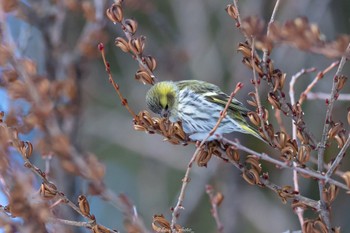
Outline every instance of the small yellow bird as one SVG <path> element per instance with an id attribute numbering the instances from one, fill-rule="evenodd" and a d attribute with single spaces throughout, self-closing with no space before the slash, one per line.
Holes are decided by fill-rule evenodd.
<path id="1" fill-rule="evenodd" d="M 228 95 L 221 91 L 219 87 L 213 84 L 207 82 L 196 80 L 185 80 L 176 82 L 166 81 L 156 83 L 148 92 L 146 96 L 147 105 L 151 111 L 164 117 L 168 117 L 171 122 L 181 121 L 184 132 L 188 135 L 191 140 L 197 141 L 201 141 L 205 139 L 216 124 L 220 116 L 220 112 L 224 109 L 226 104 L 229 99 Z M 245 119 L 249 110 L 242 103 L 235 99 L 233 99 L 227 111 L 227 114 L 220 124 L 215 133 L 221 136 L 233 132 L 238 132 L 252 135 L 264 141 L 260 136 L 258 130 L 249 125 Z M 213 135 L 207 139 L 209 141 L 217 139 L 217 135 Z"/>

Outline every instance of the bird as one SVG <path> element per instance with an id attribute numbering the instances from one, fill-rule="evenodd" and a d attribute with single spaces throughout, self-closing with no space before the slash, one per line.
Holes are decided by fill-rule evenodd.
<path id="1" fill-rule="evenodd" d="M 233 98 L 227 110 L 227 113 L 221 122 L 213 135 L 209 136 L 209 132 L 214 128 L 220 116 L 220 112 L 223 111 L 230 97 L 217 86 L 208 82 L 197 80 L 184 80 L 180 81 L 164 81 L 158 82 L 149 89 L 146 95 L 146 102 L 147 106 L 152 112 L 168 119 L 172 122 L 181 122 L 183 130 L 192 141 L 201 141 L 205 140 L 210 141 L 216 140 L 220 136 L 234 132 L 238 132 L 252 135 L 259 139 L 264 141 L 261 137 L 258 130 L 252 126 L 248 124 L 245 118 L 250 110 L 241 103 L 237 99 Z"/>

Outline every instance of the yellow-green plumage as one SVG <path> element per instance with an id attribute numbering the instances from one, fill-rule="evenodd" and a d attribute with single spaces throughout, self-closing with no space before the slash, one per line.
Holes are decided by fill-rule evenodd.
<path id="1" fill-rule="evenodd" d="M 192 140 L 203 140 L 213 128 L 217 122 L 221 112 L 230 98 L 215 85 L 203 81 L 189 80 L 176 82 L 166 81 L 155 84 L 148 92 L 146 98 L 147 104 L 151 111 L 164 117 L 169 117 L 171 122 L 181 121 L 184 130 Z M 228 109 L 226 117 L 224 118 L 215 133 L 221 135 L 233 132 L 238 132 L 250 134 L 262 140 L 257 130 L 248 124 L 245 118 L 249 111 L 242 103 L 235 99 L 233 99 Z M 217 139 L 215 134 L 208 139 L 211 140 Z"/>

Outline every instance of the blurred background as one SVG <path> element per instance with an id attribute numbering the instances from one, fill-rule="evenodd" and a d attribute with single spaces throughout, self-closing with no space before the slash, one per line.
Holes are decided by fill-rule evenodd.
<path id="1" fill-rule="evenodd" d="M 152 215 L 164 214 L 167 219 L 171 219 L 170 208 L 175 205 L 187 165 L 196 148 L 192 145 L 185 146 L 168 144 L 158 135 L 150 135 L 134 130 L 132 120 L 110 84 L 97 48 L 99 41 L 104 43 L 113 76 L 132 109 L 136 112 L 146 109 L 145 95 L 149 87 L 137 82 L 133 77 L 139 65 L 132 57 L 114 46 L 114 38 L 118 36 L 124 37 L 120 27 L 107 20 L 104 13 L 112 1 L 82 1 L 69 0 L 59 1 L 28 1 L 20 2 L 30 8 L 40 7 L 48 11 L 58 9 L 64 13 L 59 25 L 49 22 L 35 24 L 17 12 L 6 13 L 6 23 L 11 33 L 13 41 L 18 45 L 19 53 L 36 61 L 40 72 L 47 75 L 49 67 L 48 63 L 52 55 L 58 63 L 51 63 L 53 67 L 68 63 L 67 56 L 78 56 L 79 70 L 76 83 L 79 96 L 79 108 L 74 132 L 76 144 L 83 150 L 93 152 L 106 167 L 105 184 L 116 193 L 125 193 L 134 203 L 146 226 L 151 229 Z M 134 18 L 138 23 L 137 34 L 147 36 L 145 54 L 152 55 L 157 61 L 156 76 L 161 80 L 175 80 L 194 79 L 203 80 L 216 84 L 229 94 L 239 81 L 246 85 L 235 97 L 244 103 L 253 87 L 250 83 L 253 73 L 241 63 L 242 56 L 236 51 L 239 42 L 244 42 L 244 38 L 225 11 L 225 7 L 231 1 L 197 0 L 166 1 L 162 0 L 124 0 L 124 18 Z M 284 232 L 300 230 L 299 222 L 288 204 L 284 205 L 272 191 L 247 184 L 234 167 L 216 158 L 212 158 L 207 168 L 194 166 L 178 224 L 195 232 L 217 232 L 215 222 L 211 215 L 209 198 L 205 192 L 205 185 L 210 184 L 217 191 L 222 192 L 225 198 L 219 209 L 219 214 L 224 226 L 224 232 L 259 233 Z M 330 40 L 335 39 L 339 34 L 350 34 L 350 1 L 282 0 L 275 19 L 281 22 L 301 16 L 307 16 L 309 21 L 318 24 L 322 33 Z M 271 55 L 275 66 L 287 74 L 286 89 L 291 76 L 304 68 L 316 67 L 319 72 L 336 60 L 305 52 L 286 46 L 276 46 Z M 110 204 L 95 196 L 88 195 L 93 213 L 101 223 L 112 228 L 122 229 L 122 213 Z M 324 100 L 309 100 L 304 104 L 305 120 L 319 140 L 322 131 L 325 111 Z M 239 2 L 241 17 L 257 16 L 269 21 L 275 2 L 268 0 L 243 0 Z M 341 191 L 333 206 L 333 223 L 342 227 L 342 232 L 350 232 L 347 213 L 350 202 L 345 192 Z M 272 181 L 282 186 L 292 184 L 292 171 L 282 170 L 263 162 L 263 169 L 268 172 Z M 232 138 L 237 138 L 245 145 L 257 151 L 276 155 L 275 151 L 250 136 L 235 134 Z M 306 196 L 318 200 L 317 183 L 300 177 L 301 193 Z M 335 106 L 333 118 L 345 122 L 349 102 L 339 101 Z M 325 76 L 315 87 L 315 91 L 329 93 L 334 70 Z M 301 76 L 295 87 L 297 97 L 313 79 L 317 72 Z M 86 182 L 82 181 L 69 188 L 73 196 L 87 192 Z M 46 42 L 47 34 L 56 38 L 56 50 L 53 54 Z M 95 20 L 89 19 L 86 9 L 88 3 L 95 8 Z M 266 104 L 266 87 L 261 85 L 262 100 Z M 337 154 L 336 146 L 328 151 L 328 158 Z M 291 121 L 284 117 L 287 130 L 291 131 Z M 2 110 L 9 105 L 1 95 Z M 350 73 L 349 65 L 345 64 L 344 73 Z M 271 122 L 277 126 L 271 110 Z M 67 75 L 56 71 L 57 77 Z M 40 14 L 49 14 L 43 10 Z M 54 34 L 59 29 L 60 35 Z M 350 90 L 347 86 L 343 92 Z"/>

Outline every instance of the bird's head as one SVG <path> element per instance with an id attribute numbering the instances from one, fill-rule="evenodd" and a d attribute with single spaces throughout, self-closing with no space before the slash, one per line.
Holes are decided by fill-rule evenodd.
<path id="1" fill-rule="evenodd" d="M 165 82 L 159 82 L 154 85 L 148 92 L 146 96 L 146 102 L 149 109 L 153 112 L 162 116 L 163 117 L 168 117 L 171 115 L 171 111 L 174 109 L 176 101 L 178 89 L 175 83 L 167 81 L 163 81 Z"/>

